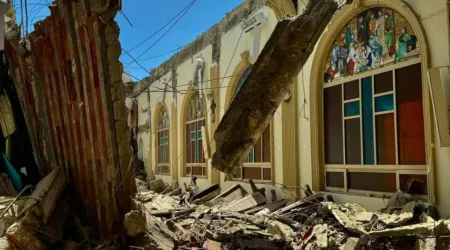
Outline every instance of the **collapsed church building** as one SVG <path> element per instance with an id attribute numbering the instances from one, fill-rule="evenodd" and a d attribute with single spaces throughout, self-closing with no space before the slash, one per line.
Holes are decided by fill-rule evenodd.
<path id="1" fill-rule="evenodd" d="M 301 189 L 308 184 L 315 191 L 331 192 L 338 203 L 357 202 L 372 210 L 384 207 L 384 200 L 399 190 L 428 202 L 435 203 L 446 216 L 450 203 L 446 198 L 448 169 L 450 159 L 448 67 L 449 63 L 448 8 L 446 1 L 382 1 L 360 0 L 341 6 L 318 38 L 318 42 L 310 48 L 300 42 L 297 48 L 295 44 L 312 26 L 306 23 L 297 33 L 277 34 L 276 25 L 286 21 L 283 17 L 305 13 L 305 1 L 281 1 L 245 1 L 214 26 L 161 65 L 152 70 L 151 75 L 135 86 L 129 96 L 136 106 L 136 129 L 140 155 L 148 172 L 167 183 L 173 182 L 190 183 L 191 176 L 196 176 L 199 188 L 205 188 L 216 183 L 226 188 L 238 183 L 250 190 L 250 185 L 245 183 L 251 179 L 270 196 L 269 189 L 274 189 L 278 195 L 301 195 Z M 274 41 L 285 47 L 272 50 Z M 299 55 L 313 49 L 309 57 Z M 280 36 L 281 40 L 271 38 Z M 280 42 L 285 37 L 286 43 Z"/>
<path id="2" fill-rule="evenodd" d="M 445 0 L 426 2 L 418 0 L 361 0 L 345 1 L 245 0 L 219 22 L 152 71 L 150 75 L 137 84 L 124 83 L 118 25 L 113 19 L 121 7 L 121 1 L 59 0 L 50 6 L 51 15 L 35 25 L 34 31 L 24 36 L 16 23 L 14 11 L 5 0 L 5 41 L 1 66 L 0 121 L 4 198 L 0 200 L 0 246 L 30 249 L 96 247 L 103 250 L 128 244 L 139 249 L 203 248 L 208 249 L 324 249 L 339 247 L 347 249 L 413 247 L 432 249 L 448 245 L 449 226 L 450 201 L 447 197 L 450 156 L 449 3 Z"/>

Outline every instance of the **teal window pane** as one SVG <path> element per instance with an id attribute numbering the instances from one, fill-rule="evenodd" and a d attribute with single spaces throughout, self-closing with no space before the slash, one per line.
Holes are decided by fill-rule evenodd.
<path id="1" fill-rule="evenodd" d="M 354 102 L 345 103 L 344 106 L 345 108 L 344 113 L 345 117 L 351 116 L 355 116 L 360 114 L 360 106 L 359 101 L 352 101 Z"/>
<path id="2" fill-rule="evenodd" d="M 197 130 L 197 136 L 198 140 L 201 140 L 202 138 L 202 133 L 200 129 L 198 132 Z"/>
<path id="3" fill-rule="evenodd" d="M 394 110 L 394 106 L 393 95 L 391 94 L 387 95 L 380 96 L 375 98 L 375 111 L 377 112 L 390 111 Z"/>
<path id="4" fill-rule="evenodd" d="M 363 133 L 363 149 L 364 157 L 363 157 L 365 165 L 372 165 L 375 163 L 374 150 L 374 128 L 373 121 L 374 123 L 373 112 L 373 102 L 372 87 L 373 89 L 372 82 L 372 77 L 369 77 L 362 79 L 362 111 Z"/>
<path id="5" fill-rule="evenodd" d="M 192 133 L 191 131 L 191 140 L 194 141 L 196 140 L 196 134 L 194 130 Z"/>
<path id="6" fill-rule="evenodd" d="M 254 155 L 254 148 L 252 148 L 249 154 L 249 162 L 255 162 Z"/>

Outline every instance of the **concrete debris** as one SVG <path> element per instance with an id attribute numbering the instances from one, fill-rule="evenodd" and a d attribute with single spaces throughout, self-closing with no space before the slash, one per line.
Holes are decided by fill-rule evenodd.
<path id="1" fill-rule="evenodd" d="M 367 222 L 371 221 L 374 216 L 374 213 L 372 212 L 361 212 L 363 213 L 359 213 L 355 218 L 356 221 L 363 222 Z"/>
<path id="2" fill-rule="evenodd" d="M 247 193 L 245 189 L 240 185 L 238 184 L 236 184 L 224 191 L 217 196 L 213 199 L 210 201 L 212 202 L 216 201 L 220 199 L 221 199 L 225 202 L 229 202 L 242 197 L 246 195 Z"/>
<path id="3" fill-rule="evenodd" d="M 45 225 L 56 207 L 58 201 L 61 195 L 65 188 L 66 182 L 63 170 L 60 168 L 55 169 L 38 183 L 34 191 L 31 196 L 31 199 L 28 199 L 22 212 L 22 213 L 26 212 L 30 208 L 37 204 L 39 208 L 39 214 L 42 218 Z"/>
<path id="4" fill-rule="evenodd" d="M 0 240 L 0 250 L 11 250 L 15 249 L 12 243 L 9 242 L 6 237 L 1 237 Z"/>
<path id="5" fill-rule="evenodd" d="M 343 244 L 342 250 L 356 250 L 358 246 L 359 240 L 360 240 L 359 238 L 349 237 L 346 242 L 344 246 Z"/>
<path id="6" fill-rule="evenodd" d="M 144 214 L 139 211 L 133 210 L 125 215 L 125 221 L 124 219 L 125 229 L 128 235 L 132 237 L 136 237 L 144 233 L 145 231 L 146 224 L 145 222 L 145 218 Z"/>
<path id="7" fill-rule="evenodd" d="M 164 191 L 167 187 L 163 180 L 161 179 L 157 179 L 149 182 L 150 190 L 152 190 L 158 193 L 160 193 Z"/>
<path id="8" fill-rule="evenodd" d="M 234 200 L 223 200 L 243 187 L 238 184 L 213 198 L 206 194 L 217 191 L 217 185 L 195 193 L 193 197 L 199 194 L 203 198 L 194 203 L 183 193 L 169 194 L 158 194 L 152 191 L 136 195 L 135 201 L 140 212 L 132 211 L 137 215 L 145 214 L 145 235 L 133 236 L 137 239 L 145 237 L 150 240 L 145 244 L 161 249 L 208 249 L 212 250 L 225 249 L 336 249 L 345 250 L 368 249 L 439 249 L 439 246 L 447 245 L 447 238 L 450 238 L 450 220 L 436 221 L 427 214 L 428 206 L 419 202 L 406 202 L 400 210 L 396 209 L 390 214 L 378 212 L 370 212 L 358 204 L 338 204 L 329 202 L 333 199 L 322 193 L 312 193 L 307 197 L 288 205 L 288 200 L 284 199 L 273 202 L 268 202 L 258 189 L 252 194 L 236 195 Z M 141 227 L 140 232 L 144 231 Z"/>
<path id="9" fill-rule="evenodd" d="M 80 246 L 80 242 L 86 242 L 83 246 L 90 248 L 98 246 L 95 242 L 87 243 L 91 238 L 88 233 L 81 235 L 78 231 L 77 227 L 83 227 L 79 219 L 75 214 L 76 210 L 72 211 L 71 207 L 80 206 L 77 204 L 73 204 L 66 186 L 64 172 L 59 168 L 54 170 L 40 181 L 31 195 L 20 197 L 0 197 L 0 213 L 4 215 L 0 219 L 0 250 L 7 249 L 78 249 Z M 145 223 L 143 227 L 145 230 Z"/>

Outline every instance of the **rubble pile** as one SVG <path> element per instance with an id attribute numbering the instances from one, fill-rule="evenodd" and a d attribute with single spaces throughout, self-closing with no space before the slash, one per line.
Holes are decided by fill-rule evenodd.
<path id="1" fill-rule="evenodd" d="M 94 233 L 82 223 L 83 219 L 78 216 L 75 201 L 71 200 L 68 190 L 64 173 L 62 169 L 57 168 L 41 180 L 28 195 L 30 186 L 27 186 L 21 193 L 14 197 L 0 197 L 0 250 L 17 249 L 28 250 L 51 249 L 89 249 L 101 245 L 90 238 Z"/>
<path id="2" fill-rule="evenodd" d="M 308 192 L 308 196 L 298 201 L 288 205 L 289 201 L 285 199 L 267 201 L 264 190 L 253 188 L 253 193 L 249 194 L 238 184 L 217 195 L 211 195 L 221 189 L 217 184 L 196 194 L 190 191 L 183 193 L 177 190 L 158 193 L 154 191 L 143 192 L 135 196 L 135 210 L 127 214 L 125 220 L 125 227 L 138 249 L 205 249 L 209 250 L 232 249 L 339 249 L 347 250 L 360 249 L 447 249 L 448 245 L 450 220 L 439 220 L 436 208 L 418 201 L 408 200 L 399 190 L 389 201 L 383 212 L 370 212 L 358 204 L 335 204 L 331 196 L 320 193 L 313 194 Z"/>

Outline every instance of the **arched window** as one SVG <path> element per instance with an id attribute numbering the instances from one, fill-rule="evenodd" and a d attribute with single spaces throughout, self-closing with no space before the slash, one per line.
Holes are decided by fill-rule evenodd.
<path id="1" fill-rule="evenodd" d="M 155 172 L 158 175 L 170 175 L 169 156 L 170 158 L 169 149 L 169 116 L 165 105 L 162 105 L 158 115 L 157 134 L 157 146 L 156 150 L 157 160 L 157 164 Z"/>
<path id="2" fill-rule="evenodd" d="M 234 177 L 238 179 L 250 179 L 264 181 L 268 181 L 272 180 L 271 161 L 271 141 L 270 124 L 264 131 L 262 135 L 258 141 L 255 145 L 251 150 L 249 154 L 246 162 L 238 170 Z M 248 76 L 252 70 L 252 66 L 249 66 L 244 72 L 237 83 L 236 86 L 233 97 L 239 92 L 245 80 Z"/>
<path id="3" fill-rule="evenodd" d="M 323 115 L 325 179 L 326 189 L 354 192 L 393 193 L 399 188 L 411 194 L 427 195 L 427 175 L 424 128 L 424 117 L 422 97 L 422 84 L 420 47 L 413 29 L 406 19 L 398 13 L 388 8 L 372 8 L 361 13 L 345 25 L 330 49 L 324 71 L 323 96 Z"/>
<path id="4" fill-rule="evenodd" d="M 202 127 L 205 126 L 206 108 L 206 104 L 204 98 L 200 96 L 197 90 L 191 97 L 189 104 L 188 109 L 186 120 L 186 175 L 207 176 L 204 155 L 202 132 Z"/>

